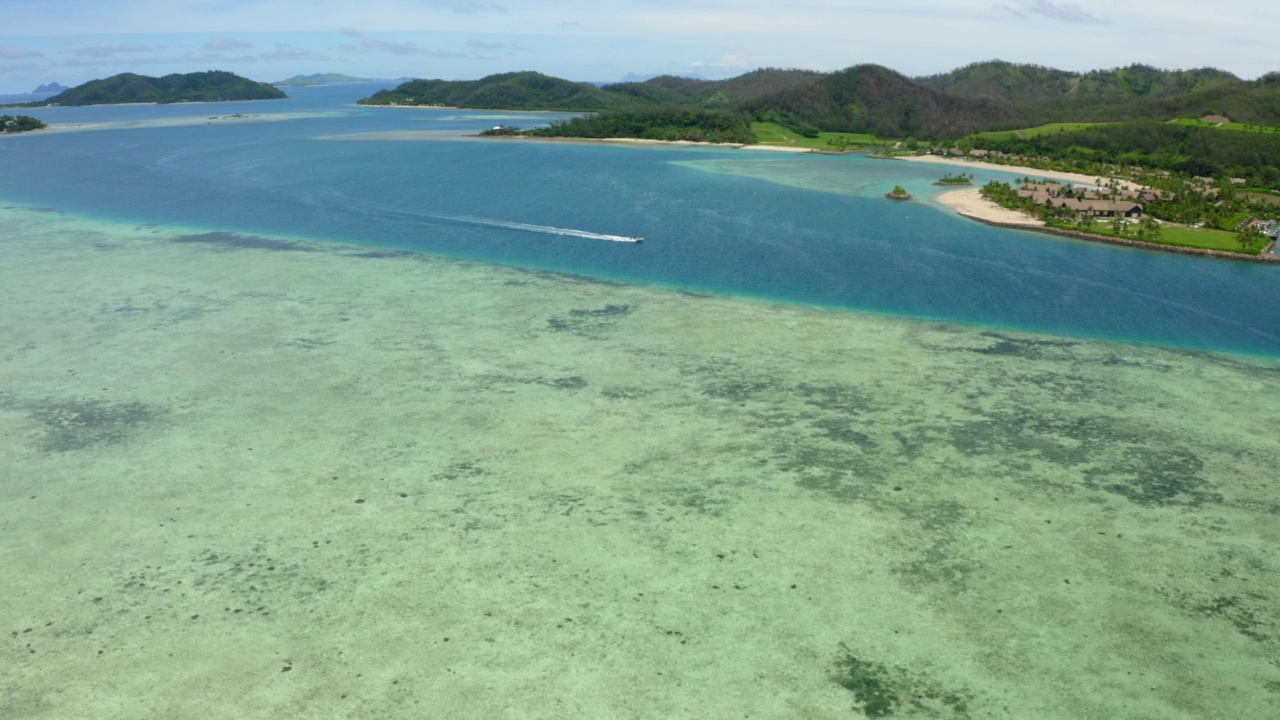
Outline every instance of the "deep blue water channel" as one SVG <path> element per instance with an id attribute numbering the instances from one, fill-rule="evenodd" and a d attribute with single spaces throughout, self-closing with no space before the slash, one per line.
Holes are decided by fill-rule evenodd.
<path id="1" fill-rule="evenodd" d="M 289 89 L 290 100 L 198 105 L 55 108 L 26 111 L 52 124 L 113 123 L 265 113 L 297 114 L 277 122 L 230 121 L 43 134 L 0 139 L 0 197 L 90 216 L 241 232 L 269 232 L 442 254 L 668 286 L 1061 334 L 1280 356 L 1280 268 L 1118 248 L 986 227 L 954 216 L 929 202 L 894 203 L 879 195 L 896 183 L 927 199 L 938 191 L 931 185 L 947 168 L 844 156 L 802 156 L 730 149 L 620 146 L 447 138 L 502 123 L 528 127 L 556 116 L 358 107 L 351 102 L 374 91 L 369 85 Z M 506 222 L 647 238 L 634 244 L 501 227 Z M 442 139 L 424 141 L 322 140 L 320 136 L 436 130 Z M 977 180 L 1008 176 L 980 171 Z"/>

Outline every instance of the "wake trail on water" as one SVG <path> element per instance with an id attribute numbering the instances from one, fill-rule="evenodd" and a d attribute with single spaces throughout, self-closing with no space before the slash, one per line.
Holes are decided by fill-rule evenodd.
<path id="1" fill-rule="evenodd" d="M 355 205 L 362 206 L 374 212 L 384 214 L 390 213 L 428 221 L 486 227 L 549 235 L 563 236 L 605 241 L 627 243 L 639 243 L 643 238 L 592 232 L 585 230 L 541 225 L 468 216 L 414 211 L 390 207 L 352 198 L 342 193 L 331 193 L 349 207 Z"/>
<path id="2" fill-rule="evenodd" d="M 607 241 L 631 243 L 640 242 L 640 238 L 591 232 L 584 230 L 480 218 L 427 213 L 419 213 L 421 217 L 456 223 L 491 227 L 543 234 L 564 236 Z"/>

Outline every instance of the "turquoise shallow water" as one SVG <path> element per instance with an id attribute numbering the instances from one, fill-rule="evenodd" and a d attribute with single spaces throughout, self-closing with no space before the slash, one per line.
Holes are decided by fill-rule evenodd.
<path id="1" fill-rule="evenodd" d="M 359 110 L 340 103 L 344 90 L 320 90 L 289 104 L 47 111 L 50 120 L 112 122 L 111 129 L 3 138 L 0 215 L 0 449 L 0 718 L 69 718 L 894 718 L 901 720 L 1267 717 L 1280 700 L 1275 458 L 1280 454 L 1280 363 L 1273 357 L 1186 349 L 1187 345 L 1275 354 L 1274 268 L 1125 251 L 970 225 L 925 202 L 892 205 L 876 196 L 894 182 L 928 195 L 934 171 L 849 158 L 789 157 L 739 151 L 465 141 L 457 133 L 497 120 L 492 114 Z M 563 233 L 645 234 L 640 246 Z"/>
<path id="2" fill-rule="evenodd" d="M 134 221 L 175 223 L 233 232 L 277 232 L 391 248 L 415 250 L 678 287 L 1006 327 L 1179 346 L 1280 354 L 1280 275 L 1272 268 L 1107 247 L 985 227 L 960 219 L 927 202 L 906 205 L 884 202 L 879 195 L 897 183 L 927 197 L 943 169 L 850 157 L 778 156 L 723 149 L 611 147 L 565 143 L 340 141 L 315 138 L 404 131 L 474 132 L 497 122 L 531 125 L 549 116 L 512 116 L 447 110 L 364 109 L 349 104 L 368 88 L 339 87 L 300 90 L 289 101 L 195 106 L 50 109 L 36 112 L 53 124 L 115 123 L 127 129 L 14 138 L 0 145 L 0 163 L 23 170 L 0 177 L 0 197 L 92 216 Z M 648 238 L 639 246 L 498 227 L 505 222 Z M 209 120 L 234 113 L 291 115 L 280 122 Z"/>
<path id="3" fill-rule="evenodd" d="M 1264 718 L 1280 699 L 1276 461 L 1280 364 L 1271 359 L 1067 338 L 685 292 L 495 264 L 266 235 L 236 236 L 0 207 L 0 568 L 0 718 L 616 718 L 1172 719 Z"/>

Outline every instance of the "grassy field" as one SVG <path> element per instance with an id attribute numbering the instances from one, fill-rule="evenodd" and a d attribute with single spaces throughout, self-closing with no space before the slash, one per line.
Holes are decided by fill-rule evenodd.
<path id="1" fill-rule="evenodd" d="M 1167 224 L 1161 224 L 1161 235 L 1158 239 L 1138 238 L 1131 234 L 1125 235 L 1117 235 L 1111 232 L 1108 224 L 1101 222 L 1096 226 L 1084 232 L 1111 237 L 1120 237 L 1132 240 L 1141 240 L 1160 244 L 1200 248 L 1255 255 L 1259 254 L 1261 246 L 1250 251 L 1242 251 L 1238 242 L 1236 233 L 1220 230 L 1204 228 L 1189 228 Z M 1074 225 L 1061 225 L 1064 229 L 1081 230 Z"/>
<path id="2" fill-rule="evenodd" d="M 1204 228 L 1196 229 L 1164 225 L 1159 242 L 1167 244 L 1206 248 L 1236 252 L 1242 252 L 1235 233 L 1227 231 Z M 1249 254 L 1259 254 L 1256 249 Z"/>
<path id="3" fill-rule="evenodd" d="M 858 149 L 880 144 L 886 142 L 868 134 L 821 132 L 818 138 L 806 138 L 776 123 L 753 122 L 752 129 L 761 144 L 795 147 L 826 151 L 831 151 L 837 149 L 827 142 L 831 139 L 844 138 L 850 143 L 850 149 Z"/>
<path id="4" fill-rule="evenodd" d="M 1020 138 L 1031 138 L 1047 134 L 1080 130 L 1099 125 L 1107 124 L 1109 123 L 1052 123 L 1036 127 L 1007 131 L 997 131 L 978 133 L 969 136 L 973 138 L 1005 139 Z"/>
<path id="5" fill-rule="evenodd" d="M 1215 123 L 1202 121 L 1198 119 L 1188 118 L 1181 118 L 1169 121 L 1172 124 L 1206 127 L 1214 127 L 1219 129 L 1271 134 L 1276 133 L 1280 133 L 1280 128 L 1272 126 L 1267 126 L 1233 122 L 1223 123 Z"/>

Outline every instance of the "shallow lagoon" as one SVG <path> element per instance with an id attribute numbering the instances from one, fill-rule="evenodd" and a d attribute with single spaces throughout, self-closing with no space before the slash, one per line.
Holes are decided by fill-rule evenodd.
<path id="1" fill-rule="evenodd" d="M 726 296 L 466 259 L 197 223 L 121 221 L 12 204 L 0 213 L 0 375 L 2 564 L 10 570 L 0 606 L 7 641 L 0 676 L 2 717 L 647 717 L 1156 718 L 1263 717 L 1278 700 L 1275 464 L 1280 368 L 1274 358 L 1099 340 Z"/>
<path id="2" fill-rule="evenodd" d="M 316 88 L 288 101 L 155 108 L 156 119 L 143 120 L 149 107 L 44 109 L 48 122 L 84 124 L 96 117 L 108 129 L 21 136 L 0 143 L 0 163 L 23 170 L 0 177 L 0 199 L 129 222 L 189 225 L 216 231 L 270 233 L 425 252 L 686 289 L 1077 336 L 1280 356 L 1280 276 L 1274 268 L 1082 243 L 1023 232 L 995 230 L 954 216 L 931 202 L 885 203 L 881 194 L 899 183 L 924 199 L 937 193 L 931 183 L 950 169 L 853 157 L 809 156 L 712 148 L 648 148 L 471 139 L 464 136 L 503 119 L 461 111 L 355 107 Z M 641 245 L 568 241 L 556 229 L 648 238 Z M 402 137 L 408 131 L 455 142 L 371 141 L 368 137 Z M 497 227 L 505 223 L 544 226 L 553 232 L 533 233 Z M 239 114 L 278 120 L 207 120 Z M 544 122 L 552 116 L 531 114 L 521 124 Z M 979 181 L 1006 174 L 980 171 Z M 360 90 L 338 88 L 351 98 Z"/>

